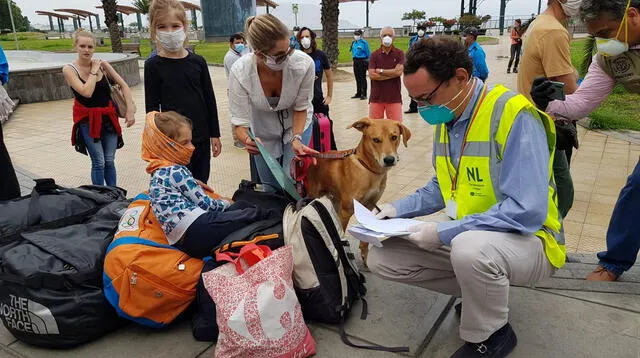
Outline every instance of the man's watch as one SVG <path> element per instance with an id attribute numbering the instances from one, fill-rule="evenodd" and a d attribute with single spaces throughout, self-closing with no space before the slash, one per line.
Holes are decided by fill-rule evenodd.
<path id="1" fill-rule="evenodd" d="M 379 74 L 382 74 L 384 71 L 384 69 L 379 69 Z"/>
<path id="2" fill-rule="evenodd" d="M 290 143 L 292 143 L 296 140 L 300 141 L 302 144 L 302 136 L 298 134 L 294 134 L 296 135 L 293 135 L 290 141 Z"/>

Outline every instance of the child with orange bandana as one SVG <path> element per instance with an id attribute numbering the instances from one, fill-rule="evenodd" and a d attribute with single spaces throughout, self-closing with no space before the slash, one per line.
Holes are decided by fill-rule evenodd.
<path id="1" fill-rule="evenodd" d="M 142 141 L 142 159 L 150 163 L 146 170 L 151 176 L 149 194 L 152 209 L 162 227 L 170 244 L 179 248 L 190 256 L 200 258 L 209 256 L 211 252 L 227 235 L 240 228 L 257 221 L 272 218 L 275 213 L 269 210 L 264 210 L 246 202 L 240 202 L 233 204 L 217 195 L 208 196 L 204 190 L 212 190 L 204 184 L 196 180 L 186 166 L 190 161 L 194 148 L 191 142 L 192 131 L 191 120 L 177 113 L 171 112 L 151 112 L 147 115 Z"/>

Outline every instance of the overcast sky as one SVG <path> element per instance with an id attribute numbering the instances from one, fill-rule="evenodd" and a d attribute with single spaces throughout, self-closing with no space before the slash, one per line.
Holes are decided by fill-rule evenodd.
<path id="1" fill-rule="evenodd" d="M 373 28 L 388 25 L 398 26 L 404 24 L 401 20 L 402 14 L 415 8 L 427 12 L 427 17 L 436 16 L 441 16 L 449 18 L 459 16 L 460 0 L 379 0 L 371 5 L 370 24 Z M 95 0 L 14 0 L 22 10 L 24 15 L 28 16 L 31 22 L 35 24 L 48 24 L 47 17 L 34 14 L 36 10 L 44 10 L 48 11 L 59 8 L 77 8 L 92 11 L 102 11 L 94 8 L 96 5 L 100 5 L 101 1 Z M 359 26 L 365 26 L 365 2 L 352 2 L 340 4 L 340 14 L 341 18 Z M 537 11 L 538 0 L 510 0 L 507 6 L 506 14 L 525 17 Z M 498 18 L 500 0 L 479 0 L 478 15 L 490 14 L 494 18 Z M 290 2 L 296 2 L 302 4 L 320 4 L 320 0 L 274 0 L 284 6 L 290 7 Z M 125 24 L 136 21 L 135 16 L 125 17 Z M 118 0 L 120 5 L 131 5 L 132 0 Z M 201 0 L 187 0 L 198 4 Z M 543 0 L 543 7 L 547 3 Z"/>

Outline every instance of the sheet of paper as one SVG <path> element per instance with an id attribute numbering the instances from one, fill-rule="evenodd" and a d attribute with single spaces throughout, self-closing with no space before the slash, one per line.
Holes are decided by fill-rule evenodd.
<path id="1" fill-rule="evenodd" d="M 360 241 L 366 242 L 378 247 L 383 247 L 382 242 L 388 238 L 388 236 L 369 230 L 358 225 L 348 228 L 348 232 L 355 238 Z"/>
<path id="2" fill-rule="evenodd" d="M 422 223 L 422 221 L 411 219 L 391 219 L 381 220 L 377 219 L 373 213 L 356 200 L 354 198 L 354 214 L 361 226 L 367 229 L 390 236 L 399 236 L 409 234 L 408 228 Z"/>

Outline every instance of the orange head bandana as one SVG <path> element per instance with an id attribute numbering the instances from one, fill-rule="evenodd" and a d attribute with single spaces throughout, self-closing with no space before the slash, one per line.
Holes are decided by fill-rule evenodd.
<path id="1" fill-rule="evenodd" d="M 146 121 L 142 137 L 142 159 L 150 163 L 145 170 L 150 174 L 159 168 L 176 165 L 187 165 L 190 161 L 194 149 L 185 147 L 168 137 L 159 130 L 155 123 L 155 116 L 158 112 L 148 112 L 146 116 Z"/>

